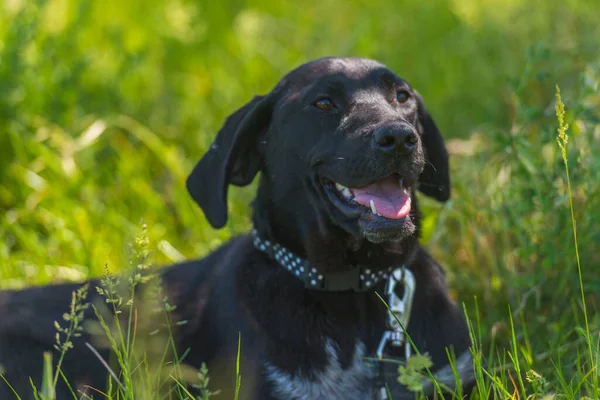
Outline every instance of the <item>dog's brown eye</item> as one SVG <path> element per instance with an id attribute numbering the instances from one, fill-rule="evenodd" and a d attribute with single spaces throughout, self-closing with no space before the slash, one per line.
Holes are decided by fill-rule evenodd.
<path id="1" fill-rule="evenodd" d="M 323 110 L 327 111 L 332 109 L 334 105 L 330 98 L 325 97 L 322 97 L 315 102 L 314 105 L 320 109 Z"/>
<path id="2" fill-rule="evenodd" d="M 396 98 L 399 103 L 405 103 L 409 98 L 410 97 L 408 92 L 403 90 L 397 91 Z"/>

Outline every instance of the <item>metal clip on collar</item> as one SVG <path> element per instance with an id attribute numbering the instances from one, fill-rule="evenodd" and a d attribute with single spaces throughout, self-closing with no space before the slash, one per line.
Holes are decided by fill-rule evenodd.
<path id="1" fill-rule="evenodd" d="M 377 349 L 377 357 L 381 360 L 386 347 L 388 343 L 396 347 L 404 345 L 405 349 L 405 359 L 409 358 L 411 354 L 411 346 L 407 338 L 406 330 L 409 323 L 416 283 L 413 273 L 403 265 L 403 266 L 392 271 L 387 282 L 385 292 L 388 298 L 388 320 L 387 327 Z M 397 296 L 395 291 L 396 285 L 403 285 L 404 289 L 402 297 Z"/>

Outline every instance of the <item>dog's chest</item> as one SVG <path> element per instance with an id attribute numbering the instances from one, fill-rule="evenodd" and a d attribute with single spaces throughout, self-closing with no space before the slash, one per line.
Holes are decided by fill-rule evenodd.
<path id="1" fill-rule="evenodd" d="M 365 345 L 359 341 L 355 347 L 353 359 L 351 365 L 344 369 L 340 363 L 334 342 L 328 339 L 325 346 L 325 350 L 327 357 L 327 362 L 324 368 L 314 372 L 309 376 L 304 376 L 283 371 L 271 364 L 265 363 L 265 377 L 271 384 L 273 388 L 273 394 L 276 398 L 288 400 L 311 400 L 315 399 L 348 400 L 363 400 L 373 398 L 373 386 L 374 372 L 365 361 L 366 354 Z"/>

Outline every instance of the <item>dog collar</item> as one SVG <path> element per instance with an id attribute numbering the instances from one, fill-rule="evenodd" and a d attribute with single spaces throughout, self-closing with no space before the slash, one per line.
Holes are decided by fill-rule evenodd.
<path id="1" fill-rule="evenodd" d="M 382 281 L 388 278 L 394 267 L 390 267 L 386 270 L 381 270 L 375 271 L 370 268 L 358 266 L 348 271 L 324 273 L 320 273 L 311 265 L 309 261 L 301 258 L 294 254 L 284 247 L 278 244 L 265 239 L 261 238 L 257 231 L 253 229 L 252 234 L 254 247 L 263 252 L 276 261 L 286 270 L 294 276 L 304 282 L 305 288 L 326 291 L 343 291 L 347 290 L 362 291 L 366 291 L 374 288 L 378 282 Z"/>

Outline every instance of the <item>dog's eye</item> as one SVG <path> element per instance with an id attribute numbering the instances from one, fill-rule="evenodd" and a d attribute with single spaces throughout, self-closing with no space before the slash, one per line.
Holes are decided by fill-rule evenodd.
<path id="1" fill-rule="evenodd" d="M 408 100 L 410 96 L 408 92 L 404 90 L 397 91 L 396 98 L 399 103 L 404 103 Z"/>
<path id="2" fill-rule="evenodd" d="M 326 97 L 322 97 L 317 100 L 314 104 L 316 107 L 322 110 L 327 111 L 331 110 L 334 106 L 334 105 L 331 99 Z"/>

